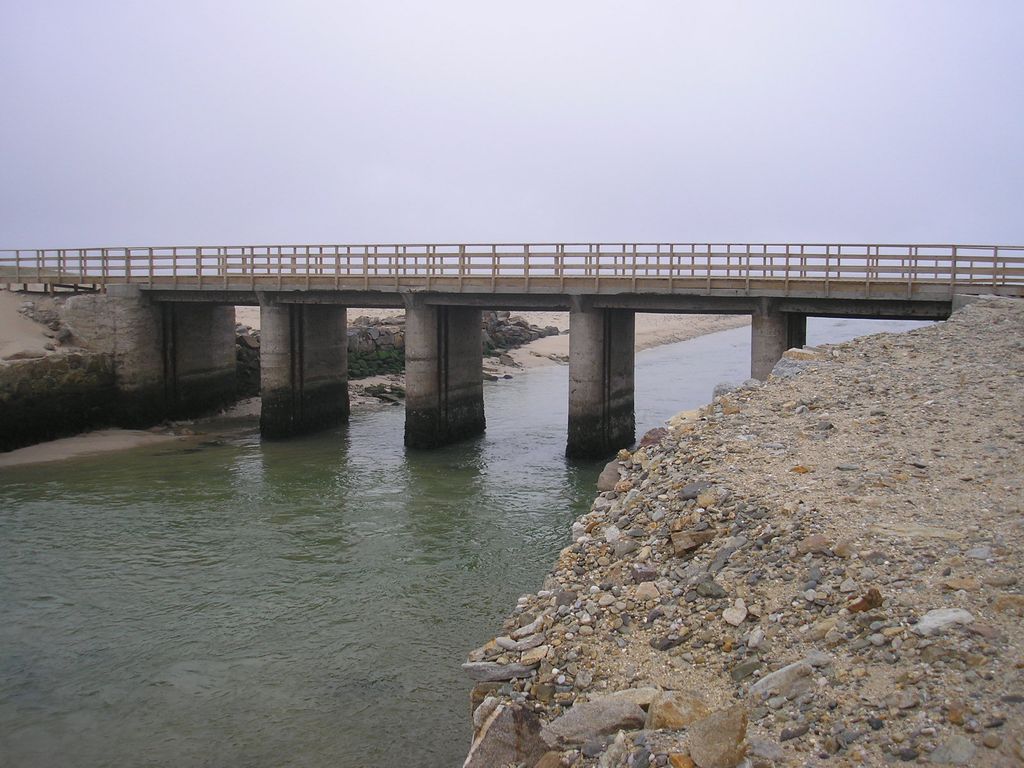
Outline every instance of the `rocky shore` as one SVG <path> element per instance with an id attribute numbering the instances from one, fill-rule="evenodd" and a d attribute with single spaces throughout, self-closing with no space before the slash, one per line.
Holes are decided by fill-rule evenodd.
<path id="1" fill-rule="evenodd" d="M 470 654 L 464 669 L 473 682 L 474 741 L 466 766 L 687 766 L 892 765 L 906 763 L 984 766 L 1024 765 L 1024 550 L 1022 420 L 1024 401 L 1024 301 L 986 299 L 933 326 L 900 335 L 875 335 L 832 347 L 789 353 L 766 384 L 750 383 L 646 436 L 640 448 L 608 466 L 590 512 L 578 521 L 543 589 L 520 599 L 496 638 Z"/>

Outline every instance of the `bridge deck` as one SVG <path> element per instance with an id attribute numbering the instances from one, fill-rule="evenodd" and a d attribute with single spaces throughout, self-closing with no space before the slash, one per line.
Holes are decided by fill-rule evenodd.
<path id="1" fill-rule="evenodd" d="M 635 294 L 869 299 L 915 301 L 947 300 L 956 293 L 994 293 L 1024 297 L 1024 246 L 970 245 L 658 244 L 466 244 L 458 245 L 332 245 L 150 247 L 0 251 L 0 284 L 103 285 L 133 283 L 152 290 L 429 292 L 487 294 Z"/>

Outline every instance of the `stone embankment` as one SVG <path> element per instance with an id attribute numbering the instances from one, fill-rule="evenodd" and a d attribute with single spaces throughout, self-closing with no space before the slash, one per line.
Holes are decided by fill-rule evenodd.
<path id="1" fill-rule="evenodd" d="M 893 765 L 908 762 L 945 765 L 1007 766 L 1024 764 L 1024 517 L 1024 431 L 1024 302 L 990 299 L 969 306 L 949 321 L 901 335 L 875 335 L 832 347 L 790 353 L 766 385 L 748 384 L 648 435 L 638 450 L 623 453 L 603 474 L 604 487 L 539 592 L 522 597 L 497 637 L 471 653 L 464 669 L 476 683 L 472 695 L 475 738 L 466 766 L 701 766 Z"/>
<path id="2" fill-rule="evenodd" d="M 91 352 L 81 348 L 61 318 L 61 302 L 48 297 L 22 300 L 17 313 L 38 324 L 40 335 L 47 340 L 40 345 L 31 344 L 4 356 L 0 363 L 0 453 L 33 443 L 77 433 L 109 422 L 117 400 L 112 358 L 107 354 Z"/>

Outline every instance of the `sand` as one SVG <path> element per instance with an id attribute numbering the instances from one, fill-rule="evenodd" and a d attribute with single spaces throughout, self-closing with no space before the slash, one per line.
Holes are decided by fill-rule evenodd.
<path id="1" fill-rule="evenodd" d="M 637 351 L 661 345 L 687 340 L 699 336 L 749 324 L 749 316 L 725 315 L 692 315 L 637 313 L 635 317 L 635 347 Z M 527 369 L 554 364 L 566 364 L 569 351 L 569 335 L 564 333 L 558 336 L 545 337 L 509 353 L 515 363 L 523 369 Z M 568 325 L 568 313 L 522 313 L 522 317 L 532 324 L 541 326 L 554 325 L 563 331 Z"/>
<path id="2" fill-rule="evenodd" d="M 90 455 L 146 447 L 182 439 L 176 435 L 136 430 L 114 429 L 104 429 L 33 445 L 0 454 L 0 468 L 58 461 Z"/>
<path id="3" fill-rule="evenodd" d="M 48 328 L 25 317 L 18 311 L 23 302 L 38 299 L 37 294 L 30 297 L 0 289 L 0 360 L 13 356 L 40 357 L 49 354 L 44 345 L 53 341 L 46 334 Z"/>

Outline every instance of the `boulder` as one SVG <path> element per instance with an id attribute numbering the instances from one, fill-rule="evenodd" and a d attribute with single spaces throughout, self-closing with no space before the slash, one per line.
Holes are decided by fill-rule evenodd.
<path id="1" fill-rule="evenodd" d="M 775 695 L 781 695 L 787 698 L 792 698 L 807 689 L 811 684 L 810 677 L 815 666 L 826 666 L 831 660 L 827 654 L 815 653 L 764 676 L 750 687 L 748 694 L 752 699 L 759 700 L 766 699 Z"/>
<path id="2" fill-rule="evenodd" d="M 690 757 L 699 768 L 733 768 L 744 759 L 746 748 L 747 710 L 743 705 L 737 704 L 727 709 L 721 710 L 692 724 L 688 731 L 688 742 Z"/>
<path id="3" fill-rule="evenodd" d="M 704 718 L 709 714 L 708 708 L 702 699 L 692 694 L 681 691 L 668 691 L 660 694 L 652 701 L 649 708 L 645 727 L 650 730 L 668 729 L 673 730 L 684 728 L 695 722 Z"/>
<path id="4" fill-rule="evenodd" d="M 976 747 L 970 739 L 960 734 L 955 734 L 932 752 L 929 756 L 929 761 L 936 764 L 955 765 L 972 765 Z"/>
<path id="5" fill-rule="evenodd" d="M 947 629 L 957 624 L 971 624 L 974 620 L 973 615 L 964 609 L 956 608 L 943 608 L 928 611 L 913 628 L 914 633 L 923 636 L 934 636 L 942 633 Z"/>
<path id="6" fill-rule="evenodd" d="M 663 427 L 657 427 L 644 434 L 639 443 L 639 447 L 657 446 L 661 440 L 669 434 L 668 430 Z"/>
<path id="7" fill-rule="evenodd" d="M 607 464 L 600 474 L 597 481 L 597 489 L 601 492 L 614 490 L 615 486 L 618 482 L 620 478 L 619 467 L 619 463 L 616 459 Z"/>
<path id="8" fill-rule="evenodd" d="M 496 766 L 511 764 L 523 764 L 533 766 L 544 757 L 549 750 L 540 736 L 541 722 L 532 711 L 513 705 L 499 705 L 491 712 L 477 732 L 463 768 L 492 768 Z"/>
<path id="9" fill-rule="evenodd" d="M 568 747 L 603 738 L 620 730 L 635 730 L 643 727 L 647 715 L 640 706 L 624 698 L 606 696 L 575 704 L 564 714 L 542 728 L 541 736 L 550 747 Z"/>
<path id="10" fill-rule="evenodd" d="M 706 481 L 698 481 L 686 485 L 680 490 L 678 496 L 680 500 L 695 500 L 700 493 L 710 488 L 712 484 Z"/>
<path id="11" fill-rule="evenodd" d="M 472 680 L 483 682 L 505 681 L 515 678 L 522 678 L 529 677 L 533 671 L 533 667 L 517 664 L 507 664 L 503 665 L 495 662 L 482 662 L 467 662 L 462 665 L 463 670 Z"/>

